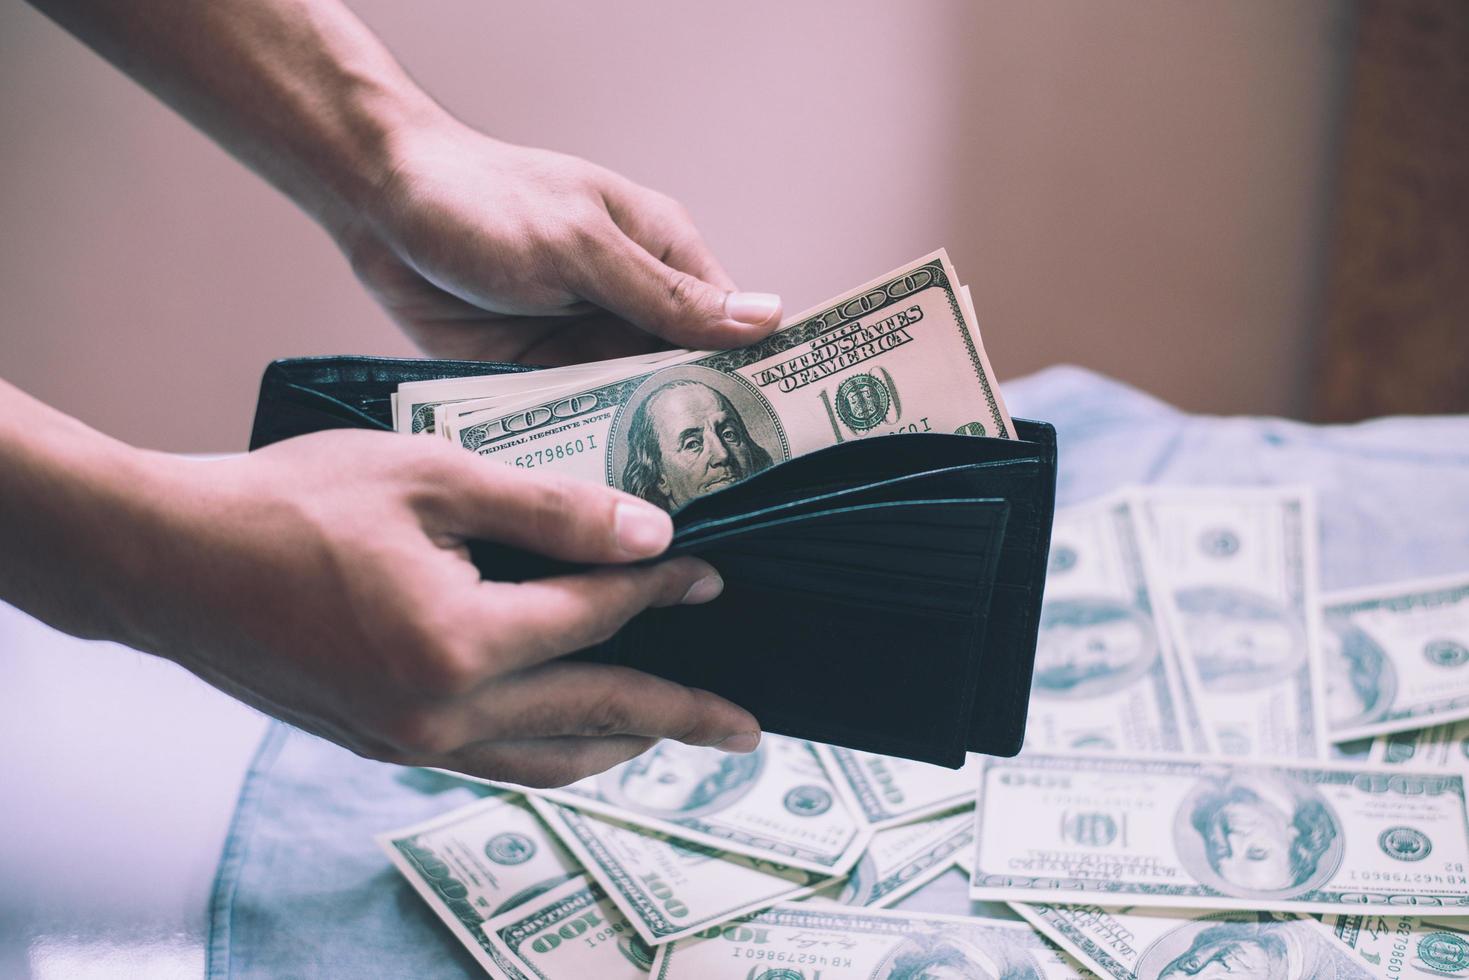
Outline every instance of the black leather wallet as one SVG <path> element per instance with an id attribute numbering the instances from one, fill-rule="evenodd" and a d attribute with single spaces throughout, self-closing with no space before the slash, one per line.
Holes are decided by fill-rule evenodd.
<path id="1" fill-rule="evenodd" d="M 632 667 L 717 693 L 751 710 L 767 731 L 958 768 L 967 750 L 1006 757 L 1019 752 L 1023 739 L 1054 507 L 1056 459 L 1055 432 L 1049 424 L 1017 419 L 1017 440 L 943 434 L 896 434 L 843 443 L 788 460 L 686 504 L 674 513 L 675 535 L 669 554 L 695 554 L 709 561 L 726 580 L 721 598 L 707 605 L 647 610 L 604 644 L 574 656 Z M 264 371 L 250 449 L 309 432 L 342 427 L 392 429 L 389 396 L 401 382 L 533 370 L 522 365 L 346 356 L 277 360 Z M 486 579 L 519 581 L 569 570 L 552 560 L 489 542 L 473 542 L 470 554 Z"/>

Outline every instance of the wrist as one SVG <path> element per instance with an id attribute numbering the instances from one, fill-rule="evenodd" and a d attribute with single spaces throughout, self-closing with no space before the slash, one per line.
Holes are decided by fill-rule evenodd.
<path id="1" fill-rule="evenodd" d="M 146 528 L 158 502 L 163 457 L 129 447 L 0 384 L 0 403 L 7 424 L 0 424 L 0 591 L 1 597 L 60 629 L 85 638 L 115 640 L 138 646 L 139 601 L 151 574 Z"/>

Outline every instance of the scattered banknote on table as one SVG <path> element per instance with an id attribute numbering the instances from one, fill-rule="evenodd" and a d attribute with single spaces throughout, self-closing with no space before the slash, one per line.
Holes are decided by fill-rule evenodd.
<path id="1" fill-rule="evenodd" d="M 840 780 L 831 778 L 809 741 L 766 733 L 754 753 L 734 754 L 665 740 L 637 758 L 562 788 L 526 790 L 529 794 L 579 810 L 711 848 L 828 876 L 845 875 L 861 856 L 872 834 Z"/>
<path id="2" fill-rule="evenodd" d="M 1469 916 L 1469 814 L 1466 810 L 1463 775 L 1320 763 L 1256 763 L 1219 759 L 1036 756 L 989 761 L 979 790 L 972 898 L 1324 913 L 1399 908 L 1408 904 Z"/>
<path id="3" fill-rule="evenodd" d="M 817 873 L 788 867 L 639 829 L 532 796 L 529 802 L 650 946 L 686 936 L 703 928 L 779 902 L 808 895 L 830 879 Z"/>
<path id="4" fill-rule="evenodd" d="M 1165 617 L 1180 659 L 1184 684 L 1208 731 L 1213 750 L 1229 756 L 1326 758 L 1323 680 L 1319 666 L 1315 506 L 1308 488 L 1149 488 L 1142 499 L 1152 563 L 1161 582 Z"/>
<path id="5" fill-rule="evenodd" d="M 1024 978 L 1028 980 L 1079 980 L 1093 975 L 1028 926 L 1005 920 L 842 909 L 805 904 L 780 906 L 708 931 L 703 935 L 660 947 L 652 975 L 660 980 L 707 980 L 720 977 L 771 980 L 870 980 L 874 978 Z"/>
<path id="6" fill-rule="evenodd" d="M 490 944 L 521 976 L 543 980 L 639 980 L 648 974 L 654 954 L 595 882 L 580 874 L 558 886 L 534 896 L 483 925 Z"/>
<path id="7" fill-rule="evenodd" d="M 1151 980 L 1224 977 L 1257 978 L 1264 980 L 1368 980 L 1463 976 L 1469 969 L 1469 947 L 1462 921 L 1409 917 L 1400 913 L 1317 917 L 1278 912 L 1217 912 L 1080 905 L 1016 904 L 1015 909 L 1049 939 L 1103 977 L 1113 980 Z"/>
<path id="8" fill-rule="evenodd" d="M 844 781 L 867 824 L 876 829 L 904 824 L 952 809 L 963 803 L 972 803 L 982 762 L 981 757 L 971 754 L 965 766 L 959 770 L 835 746 L 816 745 L 816 749 L 832 776 Z"/>
<path id="9" fill-rule="evenodd" d="M 955 865 L 960 855 L 973 850 L 974 820 L 972 806 L 955 812 L 877 831 L 860 859 L 846 878 L 816 893 L 815 899 L 866 907 L 888 907 Z"/>
<path id="10" fill-rule="evenodd" d="M 1176 660 L 1158 620 L 1157 600 L 1146 577 L 1140 539 L 1139 514 L 1130 499 L 1116 498 L 1062 510 L 1055 519 L 1025 742 L 1027 751 L 1185 752 L 1188 725 Z"/>
<path id="11" fill-rule="evenodd" d="M 529 898 L 579 876 L 579 865 L 542 824 L 523 799 L 507 792 L 492 791 L 489 797 L 429 821 L 379 835 L 376 840 L 408 882 L 490 974 L 520 980 L 526 975 L 484 929 L 489 920 L 522 906 Z"/>
<path id="12" fill-rule="evenodd" d="M 1326 595 L 1322 599 L 1328 722 L 1333 742 L 1402 731 L 1469 718 L 1469 575 L 1452 578 L 1387 584 Z"/>

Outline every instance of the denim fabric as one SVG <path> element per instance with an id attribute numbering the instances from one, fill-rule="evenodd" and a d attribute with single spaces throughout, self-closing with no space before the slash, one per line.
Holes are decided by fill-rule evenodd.
<path id="1" fill-rule="evenodd" d="M 1217 418 L 1186 415 L 1133 389 L 1085 371 L 1061 366 L 1005 386 L 1013 415 L 1050 421 L 1058 429 L 1060 461 L 1059 505 L 1072 504 L 1128 483 L 1197 484 L 1306 484 L 1316 487 L 1321 525 L 1321 585 L 1326 590 L 1469 569 L 1469 417 L 1385 419 L 1353 426 L 1319 427 L 1266 418 Z M 371 762 L 282 724 L 271 727 L 246 778 L 217 879 L 211 910 L 210 977 L 452 977 L 481 975 L 478 967 L 396 872 L 372 841 L 373 834 L 436 815 L 477 798 L 477 790 L 437 774 Z"/>

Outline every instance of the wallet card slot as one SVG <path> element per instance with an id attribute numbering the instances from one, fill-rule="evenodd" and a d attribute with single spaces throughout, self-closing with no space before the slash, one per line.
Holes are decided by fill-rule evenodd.
<path id="1" fill-rule="evenodd" d="M 1037 460 L 1046 451 L 1043 445 L 1022 440 L 1008 440 L 938 433 L 885 435 L 823 448 L 779 463 L 732 486 L 689 502 L 676 516 L 692 523 L 708 517 L 747 512 L 777 502 L 845 489 L 862 484 L 876 484 L 921 473 L 1023 457 Z"/>
<path id="2" fill-rule="evenodd" d="M 696 547 L 702 549 L 729 538 L 809 522 L 824 521 L 828 527 L 844 526 L 842 519 L 847 518 L 850 525 L 861 526 L 867 523 L 852 518 L 878 511 L 885 517 L 897 518 L 903 512 L 918 512 L 930 508 L 949 507 L 963 510 L 973 508 L 982 510 L 1005 509 L 1005 501 L 989 498 L 931 499 L 853 504 L 834 509 L 800 513 L 726 527 L 695 538 L 676 541 L 673 549 L 685 554 Z"/>
<path id="3" fill-rule="evenodd" d="M 332 412 L 339 417 L 362 423 L 363 427 L 390 430 L 391 426 L 384 423 L 364 409 L 319 390 L 292 383 L 285 388 L 302 396 L 309 401 L 321 404 L 316 407 Z"/>
<path id="4" fill-rule="evenodd" d="M 884 611 L 889 615 L 916 616 L 944 616 L 962 619 L 972 618 L 976 607 L 975 592 L 980 582 L 975 574 L 965 577 L 926 575 L 915 572 L 874 571 L 812 561 L 762 559 L 746 563 L 726 561 L 716 565 L 727 583 L 737 581 L 748 590 L 801 594 L 835 604 Z M 840 592 L 835 591 L 833 569 L 841 569 Z"/>
<path id="5" fill-rule="evenodd" d="M 1028 462 L 1039 465 L 1038 459 L 991 463 L 970 463 L 919 472 L 868 484 L 839 486 L 819 493 L 811 493 L 809 488 L 802 488 L 800 500 L 777 502 L 779 498 L 772 496 L 763 501 L 747 500 L 752 508 L 726 517 L 709 517 L 679 526 L 680 534 L 699 535 L 709 530 L 744 522 L 809 511 L 823 511 L 834 507 L 871 503 L 896 503 L 919 499 L 929 500 L 943 497 L 985 499 L 997 498 L 1004 495 L 989 492 L 985 478 L 989 467 Z"/>

